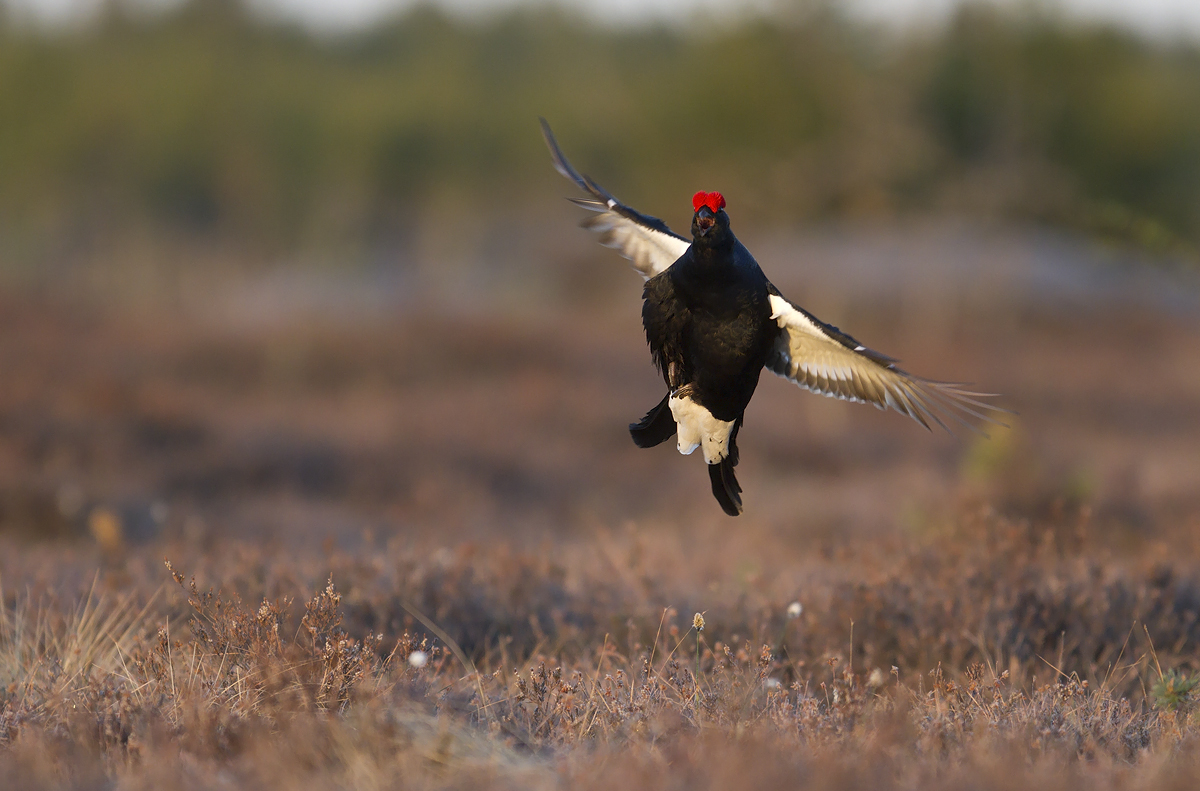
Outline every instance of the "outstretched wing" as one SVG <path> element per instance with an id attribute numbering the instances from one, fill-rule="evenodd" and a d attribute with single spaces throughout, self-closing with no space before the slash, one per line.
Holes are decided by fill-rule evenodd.
<path id="1" fill-rule="evenodd" d="M 681 256 L 691 244 L 689 240 L 673 232 L 662 220 L 642 214 L 618 201 L 588 177 L 580 175 L 564 156 L 546 120 L 540 119 L 544 138 L 550 150 L 556 170 L 591 196 L 585 199 L 569 199 L 577 205 L 596 214 L 583 221 L 582 226 L 599 233 L 601 243 L 616 250 L 632 262 L 634 267 L 647 279 L 665 270 Z"/>
<path id="2" fill-rule="evenodd" d="M 774 286 L 769 285 L 772 316 L 782 329 L 766 366 L 772 372 L 813 392 L 839 399 L 872 404 L 881 409 L 891 408 L 914 419 L 928 429 L 933 422 L 949 431 L 944 416 L 975 430 L 965 417 L 972 417 L 998 424 L 997 420 L 986 413 L 1008 411 L 978 400 L 992 395 L 963 390 L 961 385 L 924 379 L 911 375 L 897 367 L 896 360 L 866 347 L 834 326 L 826 324 L 782 296 Z"/>

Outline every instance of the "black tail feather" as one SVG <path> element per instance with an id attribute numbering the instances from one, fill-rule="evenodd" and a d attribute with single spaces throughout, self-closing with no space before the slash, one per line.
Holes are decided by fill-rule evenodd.
<path id="1" fill-rule="evenodd" d="M 734 469 L 738 463 L 739 455 L 736 443 L 737 434 L 743 420 L 739 416 L 731 432 L 728 443 L 728 456 L 717 464 L 708 466 L 712 491 L 725 513 L 731 516 L 739 516 L 743 510 L 741 495 L 742 490 L 735 476 Z"/>
<path id="2" fill-rule="evenodd" d="M 731 458 L 726 458 L 717 464 L 707 465 L 713 494 L 724 511 L 730 516 L 737 516 L 741 514 L 743 509 L 740 494 L 742 490 L 736 479 L 734 472 L 734 466 L 731 462 Z"/>
<path id="3" fill-rule="evenodd" d="M 648 448 L 656 446 L 666 441 L 676 433 L 676 423 L 668 405 L 670 396 L 669 392 L 656 407 L 651 409 L 641 421 L 629 425 L 629 430 L 634 443 L 641 448 Z"/>

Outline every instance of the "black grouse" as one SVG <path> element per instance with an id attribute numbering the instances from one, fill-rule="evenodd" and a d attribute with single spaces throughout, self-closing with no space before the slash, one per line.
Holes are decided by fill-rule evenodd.
<path id="1" fill-rule="evenodd" d="M 663 221 L 640 213 L 623 204 L 569 164 L 544 118 L 541 126 L 556 169 L 591 196 L 570 201 L 594 213 L 582 225 L 601 234 L 600 241 L 625 256 L 646 279 L 642 319 L 651 354 L 667 385 L 667 395 L 640 421 L 628 426 L 635 444 L 643 448 L 655 446 L 678 434 L 678 450 L 685 455 L 702 448 L 714 495 L 727 515 L 736 516 L 742 512 L 741 490 L 733 471 L 738 462 L 737 434 L 764 367 L 815 393 L 897 410 L 930 429 L 931 422 L 948 429 L 942 415 L 967 425 L 964 415 L 995 422 L 985 411 L 1006 411 L 978 400 L 989 395 L 964 390 L 960 385 L 923 379 L 899 370 L 894 359 L 874 351 L 783 297 L 731 229 L 725 199 L 717 192 L 697 192 L 693 198 L 692 239 L 675 234 Z"/>

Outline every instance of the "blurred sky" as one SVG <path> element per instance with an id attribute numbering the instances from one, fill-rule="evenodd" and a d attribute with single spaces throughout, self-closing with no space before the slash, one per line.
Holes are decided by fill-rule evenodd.
<path id="1" fill-rule="evenodd" d="M 621 25 L 655 19 L 674 20 L 704 12 L 734 15 L 748 13 L 784 3 L 788 0 L 424 0 L 460 13 L 475 14 L 520 5 L 559 4 L 578 9 L 599 20 Z M 998 0 L 1001 5 L 1062 9 L 1068 15 L 1086 18 L 1114 20 L 1156 36 L 1200 36 L 1200 0 Z M 319 30 L 341 30 L 362 27 L 422 0 L 251 0 L 252 4 L 273 15 L 297 19 Z M 857 15 L 906 27 L 938 22 L 963 0 L 842 0 Z M 63 21 L 87 16 L 102 0 L 0 0 L 0 4 L 47 21 Z M 167 6 L 179 0 L 124 0 L 131 5 Z"/>

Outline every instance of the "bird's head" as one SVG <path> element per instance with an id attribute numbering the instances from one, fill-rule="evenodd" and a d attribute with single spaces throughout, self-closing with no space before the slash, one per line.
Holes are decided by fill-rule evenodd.
<path id="1" fill-rule="evenodd" d="M 693 198 L 694 215 L 692 225 L 692 231 L 695 242 L 710 247 L 724 243 L 730 235 L 729 217 L 724 210 L 726 201 L 719 192 L 696 192 Z"/>

